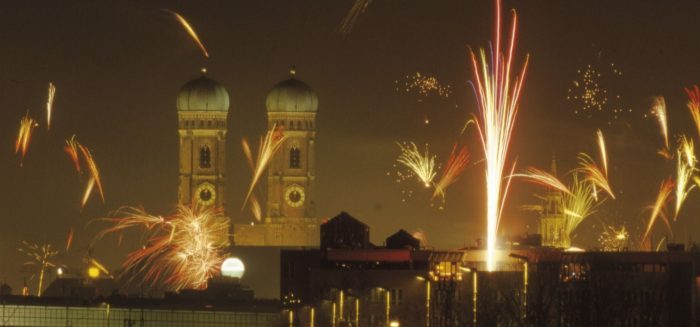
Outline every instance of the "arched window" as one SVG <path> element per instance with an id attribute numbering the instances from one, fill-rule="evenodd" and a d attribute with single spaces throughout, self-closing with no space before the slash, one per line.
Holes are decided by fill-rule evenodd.
<path id="1" fill-rule="evenodd" d="M 203 145 L 200 149 L 200 150 L 199 162 L 200 168 L 210 168 L 211 166 L 211 155 L 209 147 L 207 145 Z"/>
<path id="2" fill-rule="evenodd" d="M 300 150 L 295 146 L 290 149 L 290 162 L 289 167 L 292 168 L 300 168 Z"/>

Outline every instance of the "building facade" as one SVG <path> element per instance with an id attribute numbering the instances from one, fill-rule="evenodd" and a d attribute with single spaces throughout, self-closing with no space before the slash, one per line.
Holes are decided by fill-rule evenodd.
<path id="1" fill-rule="evenodd" d="M 497 271 L 486 271 L 486 249 L 472 248 L 449 251 L 426 250 L 415 246 L 417 241 L 401 231 L 389 237 L 385 246 L 375 246 L 365 241 L 369 235 L 362 235 L 367 226 L 344 213 L 321 226 L 324 247 L 317 250 L 284 250 L 281 259 L 281 292 L 287 318 L 292 317 L 292 326 L 308 326 L 312 320 L 319 326 L 551 326 L 697 326 L 700 309 L 700 253 L 673 248 L 666 252 L 568 252 L 557 248 L 533 246 L 516 246 L 496 250 Z"/>
<path id="2" fill-rule="evenodd" d="M 179 179 L 178 200 L 179 204 L 188 205 L 215 206 L 221 208 L 225 207 L 225 200 L 226 168 L 225 153 L 227 126 L 227 118 L 229 106 L 229 95 L 227 91 L 222 85 L 206 76 L 204 69 L 202 76 L 187 83 L 182 87 L 177 97 L 179 148 Z"/>
<path id="3" fill-rule="evenodd" d="M 316 218 L 315 199 L 315 161 L 316 115 L 318 108 L 318 97 L 309 85 L 296 78 L 296 71 L 291 69 L 290 78 L 275 85 L 267 96 L 266 101 L 268 130 L 275 130 L 285 137 L 282 145 L 269 162 L 267 170 L 267 195 L 265 205 L 265 216 L 263 221 L 257 224 L 238 224 L 234 226 L 234 241 L 236 245 L 251 246 L 318 246 L 318 222 Z"/>
<path id="4" fill-rule="evenodd" d="M 566 223 L 565 216 L 562 209 L 562 192 L 551 188 L 548 188 L 542 198 L 542 204 L 540 220 L 540 233 L 542 237 L 542 245 L 559 248 L 569 248 L 572 244 L 566 229 Z M 553 157 L 551 164 L 550 172 L 553 176 L 557 176 L 556 160 Z"/>

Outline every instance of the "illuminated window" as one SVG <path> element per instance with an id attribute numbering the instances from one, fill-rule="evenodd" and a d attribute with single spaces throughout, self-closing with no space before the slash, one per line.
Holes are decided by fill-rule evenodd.
<path id="1" fill-rule="evenodd" d="M 300 168 L 300 150 L 295 146 L 290 149 L 290 162 L 289 167 L 292 168 Z"/>
<path id="2" fill-rule="evenodd" d="M 205 145 L 201 147 L 200 152 L 199 160 L 200 168 L 210 168 L 211 166 L 211 155 L 209 147 Z"/>

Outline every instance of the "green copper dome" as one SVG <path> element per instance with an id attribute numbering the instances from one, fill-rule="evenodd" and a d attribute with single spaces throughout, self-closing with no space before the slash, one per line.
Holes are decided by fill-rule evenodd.
<path id="1" fill-rule="evenodd" d="M 226 89 L 219 83 L 203 75 L 186 83 L 181 89 L 177 97 L 176 104 L 178 111 L 221 111 L 226 112 L 229 108 L 229 95 Z"/>
<path id="2" fill-rule="evenodd" d="M 281 82 L 274 86 L 267 96 L 266 101 L 266 107 L 268 112 L 316 112 L 318 108 L 318 99 L 316 94 L 309 85 L 295 78 L 295 72 L 293 68 L 290 72 L 292 76 L 287 80 Z"/>

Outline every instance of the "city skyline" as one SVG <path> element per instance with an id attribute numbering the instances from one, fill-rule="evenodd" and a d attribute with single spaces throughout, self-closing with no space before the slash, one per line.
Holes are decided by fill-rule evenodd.
<path id="1" fill-rule="evenodd" d="M 466 119 L 477 107 L 468 81 L 471 77 L 467 48 L 485 46 L 491 37 L 491 1 L 465 2 L 442 1 L 431 4 L 372 3 L 347 36 L 336 30 L 350 3 L 281 2 L 179 3 L 33 4 L 11 3 L 3 14 L 8 49 L 0 62 L 5 68 L 0 134 L 7 147 L 0 155 L 0 168 L 6 173 L 3 203 L 7 227 L 2 234 L 2 258 L 18 264 L 1 267 L 0 276 L 15 286 L 19 284 L 21 255 L 16 250 L 22 240 L 62 246 L 71 227 L 75 229 L 75 249 L 65 259 L 78 263 L 96 230 L 88 221 L 106 216 L 123 205 L 142 206 L 153 214 L 167 214 L 177 202 L 177 122 L 175 98 L 180 87 L 206 67 L 209 76 L 223 84 L 231 95 L 227 152 L 227 214 L 237 223 L 251 222 L 251 214 L 239 210 L 251 178 L 240 147 L 241 137 L 255 140 L 266 131 L 264 96 L 274 85 L 287 78 L 290 67 L 296 65 L 299 78 L 309 84 L 320 96 L 317 126 L 317 217 L 326 219 L 346 210 L 373 227 L 372 241 L 378 242 L 400 228 L 425 231 L 429 245 L 446 248 L 460 247 L 485 237 L 482 167 L 477 164 L 483 156 L 474 132 L 458 135 Z M 661 143 L 655 121 L 647 116 L 653 95 L 667 97 L 671 134 L 694 134 L 683 89 L 699 82 L 700 69 L 693 64 L 692 2 L 664 6 L 650 1 L 631 5 L 595 2 L 584 4 L 530 3 L 507 0 L 503 8 L 517 8 L 521 22 L 518 52 L 531 54 L 530 72 L 523 93 L 520 114 L 509 159 L 518 158 L 518 167 L 547 167 L 555 154 L 562 172 L 575 167 L 577 152 L 596 152 L 595 131 L 600 127 L 608 136 L 612 186 L 620 193 L 617 200 L 609 202 L 582 230 L 599 232 L 601 223 L 625 224 L 636 234 L 646 226 L 647 215 L 642 207 L 654 201 L 660 180 L 672 174 L 675 167 L 655 154 Z M 444 164 L 455 141 L 468 145 L 472 162 L 459 181 L 448 189 L 445 211 L 433 208 L 418 184 L 397 183 L 387 173 L 393 172 L 400 140 L 428 144 Z M 614 62 L 624 73 L 615 86 L 632 113 L 609 124 L 611 111 L 589 119 L 573 113 L 577 106 L 566 101 L 567 91 L 578 70 L 591 63 L 603 66 Z M 102 170 L 106 204 L 93 200 L 81 211 L 79 201 L 83 188 L 62 151 L 63 141 L 74 134 L 91 149 Z M 22 168 L 11 149 L 19 120 L 28 110 L 36 118 L 42 118 L 46 87 L 52 81 L 57 88 L 52 130 L 37 129 Z M 516 235 L 536 231 L 536 216 L 519 211 L 519 206 L 533 202 L 539 188 L 517 181 L 509 199 L 499 235 Z M 448 98 L 395 91 L 397 84 L 419 71 L 452 86 Z M 700 209 L 692 192 L 681 214 L 677 242 L 692 240 L 700 224 L 692 218 Z M 115 268 L 138 239 L 132 236 L 120 251 L 109 251 L 116 240 L 101 240 L 93 254 Z M 163 8 L 182 13 L 195 27 L 212 57 L 203 60 L 199 49 Z M 584 236 L 578 241 L 588 246 L 596 241 L 596 237 Z M 404 189 L 414 190 L 415 195 L 404 203 Z"/>

